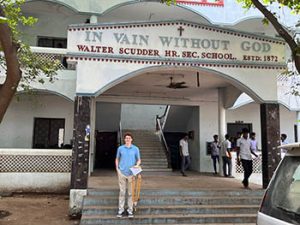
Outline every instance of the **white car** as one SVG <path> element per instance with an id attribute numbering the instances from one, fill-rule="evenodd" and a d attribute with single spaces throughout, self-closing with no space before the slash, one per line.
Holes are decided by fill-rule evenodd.
<path id="1" fill-rule="evenodd" d="M 287 152 L 277 168 L 272 178 L 266 191 L 259 210 L 257 217 L 257 225 L 289 225 L 293 224 L 300 225 L 300 143 L 294 143 L 281 146 L 279 147 L 287 150 Z"/>

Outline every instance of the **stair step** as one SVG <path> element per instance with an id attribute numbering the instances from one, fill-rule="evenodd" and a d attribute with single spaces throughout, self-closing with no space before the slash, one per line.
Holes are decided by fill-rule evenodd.
<path id="1" fill-rule="evenodd" d="M 224 189 L 220 190 L 182 190 L 158 189 L 160 190 L 154 189 L 142 189 L 140 193 L 142 197 L 143 196 L 150 196 L 154 197 L 163 196 L 174 196 L 178 197 L 183 196 L 183 197 L 190 196 L 194 196 L 198 197 L 203 196 L 209 197 L 210 196 L 217 197 L 215 196 L 230 197 L 240 196 L 242 197 L 246 196 L 250 197 L 253 196 L 257 197 L 262 198 L 263 194 L 264 194 L 264 190 L 254 190 L 256 191 L 248 190 L 228 190 Z M 119 189 L 112 190 L 92 189 L 88 189 L 88 195 L 91 196 L 95 195 L 96 196 L 109 196 L 113 197 L 118 195 L 119 191 Z"/>
<path id="2" fill-rule="evenodd" d="M 156 168 L 158 169 L 154 168 L 153 169 L 151 168 L 144 168 L 143 171 L 146 172 L 170 172 L 173 170 L 170 168 Z"/>
<path id="3" fill-rule="evenodd" d="M 235 204 L 242 205 L 251 204 L 251 205 L 255 204 L 259 205 L 261 201 L 261 197 L 242 197 L 238 196 L 234 197 L 224 197 L 220 196 L 216 197 L 194 197 L 176 196 L 176 198 L 173 196 L 161 196 L 160 198 L 156 198 L 152 196 L 151 197 L 147 196 L 141 196 L 140 204 L 143 205 L 176 205 L 174 204 L 181 205 L 226 205 Z M 118 204 L 118 197 L 117 195 L 113 197 L 107 196 L 87 196 L 84 200 L 83 206 L 94 205 L 107 205 Z"/>
<path id="4" fill-rule="evenodd" d="M 94 215 L 91 216 L 83 215 L 81 219 L 81 224 L 83 225 L 100 224 L 104 225 L 105 224 L 159 224 L 157 223 L 163 224 L 186 223 L 209 223 L 213 222 L 214 223 L 221 222 L 240 223 L 244 222 L 249 223 L 255 223 L 256 219 L 256 214 L 203 214 L 205 215 L 199 214 L 179 214 L 177 215 L 136 215 L 134 219 L 123 218 L 121 219 L 114 216 L 110 216 Z"/>
<path id="5" fill-rule="evenodd" d="M 149 215 L 170 214 L 168 215 L 175 214 L 239 214 L 256 213 L 258 210 L 258 205 L 221 205 L 217 206 L 207 205 L 166 205 L 168 206 L 155 205 L 147 206 L 139 205 L 137 210 L 136 215 Z M 93 205 L 89 206 L 86 206 L 83 211 L 83 215 L 115 215 L 116 211 L 116 206 L 106 206 Z"/>

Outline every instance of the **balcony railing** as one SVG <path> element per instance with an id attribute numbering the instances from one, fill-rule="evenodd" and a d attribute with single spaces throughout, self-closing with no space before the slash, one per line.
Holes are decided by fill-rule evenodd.
<path id="1" fill-rule="evenodd" d="M 59 48 L 54 48 L 38 47 L 34 47 L 32 46 L 31 48 L 32 52 L 39 56 L 39 57 L 47 59 L 51 61 L 59 60 L 60 62 L 59 69 L 62 70 L 73 70 L 74 68 L 70 65 L 67 64 L 67 63 L 66 57 L 67 49 Z"/>

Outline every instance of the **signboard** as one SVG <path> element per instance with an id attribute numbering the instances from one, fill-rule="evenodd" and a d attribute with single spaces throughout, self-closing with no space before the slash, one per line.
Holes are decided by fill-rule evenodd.
<path id="1" fill-rule="evenodd" d="M 176 3 L 179 4 L 185 4 L 200 5 L 217 6 L 224 6 L 224 0 L 177 0 Z"/>
<path id="2" fill-rule="evenodd" d="M 268 64 L 285 64 L 285 42 L 280 39 L 271 38 L 245 33 L 204 25 L 186 22 L 162 22 L 160 23 L 143 23 L 127 24 L 105 25 L 78 25 L 70 26 L 68 30 L 68 51 L 69 55 L 74 55 L 98 57 L 112 57 L 132 59 L 181 61 L 214 62 L 228 62 L 232 63 L 241 62 L 245 64 L 249 63 Z"/>

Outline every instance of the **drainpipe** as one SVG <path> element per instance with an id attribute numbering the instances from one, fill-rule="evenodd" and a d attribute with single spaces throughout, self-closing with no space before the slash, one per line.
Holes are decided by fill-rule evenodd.
<path id="1" fill-rule="evenodd" d="M 300 142 L 300 111 L 298 111 L 296 112 L 297 118 L 297 142 Z"/>

